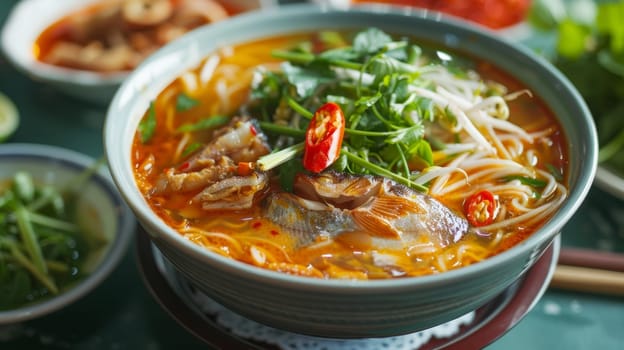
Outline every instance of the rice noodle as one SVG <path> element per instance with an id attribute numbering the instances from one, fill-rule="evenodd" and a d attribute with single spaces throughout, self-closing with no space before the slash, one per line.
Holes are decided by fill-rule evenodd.
<path id="1" fill-rule="evenodd" d="M 450 174 L 454 172 L 458 172 L 464 175 L 467 180 L 468 175 L 464 170 L 460 168 L 448 167 L 435 167 L 429 167 L 423 172 L 419 174 L 414 178 L 412 180 L 416 183 L 423 185 L 434 179 L 446 174 Z"/>
<path id="2" fill-rule="evenodd" d="M 183 89 L 187 94 L 192 96 L 195 95 L 198 89 L 199 85 L 196 75 L 190 72 L 185 72 L 179 78 L 182 83 Z"/>
<path id="3" fill-rule="evenodd" d="M 199 77 L 201 84 L 205 86 L 212 78 L 220 61 L 220 57 L 217 55 L 212 55 L 208 57 L 200 70 Z"/>
<path id="4" fill-rule="evenodd" d="M 179 162 L 181 158 L 183 152 L 190 138 L 190 134 L 188 133 L 184 133 L 177 146 L 174 155 L 174 161 Z"/>
<path id="5" fill-rule="evenodd" d="M 229 256 L 231 253 L 235 253 L 237 255 L 242 255 L 244 251 L 239 241 L 230 235 L 219 232 L 208 232 L 196 230 L 188 232 L 182 232 L 183 236 L 188 239 L 205 247 L 215 247 L 215 246 L 228 249 L 221 249 L 219 250 L 227 252 Z M 220 242 L 227 244 L 227 246 L 219 245 L 214 244 L 214 240 Z"/>
<path id="6" fill-rule="evenodd" d="M 458 127 L 456 131 L 465 130 L 477 143 L 479 147 L 488 152 L 493 153 L 494 149 L 485 138 L 477 129 L 466 115 L 463 110 L 453 103 L 452 103 L 439 94 L 424 88 L 414 86 L 409 86 L 409 91 L 431 100 L 442 109 L 450 109 L 453 114 L 456 115 L 458 123 Z"/>

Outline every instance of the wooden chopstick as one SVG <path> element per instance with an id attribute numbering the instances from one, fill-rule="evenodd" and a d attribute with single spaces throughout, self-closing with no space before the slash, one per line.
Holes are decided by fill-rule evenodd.
<path id="1" fill-rule="evenodd" d="M 616 253 L 607 252 L 578 248 L 570 248 L 566 247 L 561 249 L 557 266 L 551 280 L 550 287 L 567 290 L 616 296 L 624 296 L 624 255 Z"/>
<path id="2" fill-rule="evenodd" d="M 558 261 L 559 264 L 566 265 L 583 267 L 614 271 L 624 272 L 624 254 L 604 251 L 600 251 L 588 249 L 566 247 L 561 249 Z"/>
<path id="3" fill-rule="evenodd" d="M 550 288 L 555 288 L 567 290 L 608 295 L 617 296 L 624 296 L 624 273 L 621 272 L 566 265 L 557 265 L 550 284 Z"/>

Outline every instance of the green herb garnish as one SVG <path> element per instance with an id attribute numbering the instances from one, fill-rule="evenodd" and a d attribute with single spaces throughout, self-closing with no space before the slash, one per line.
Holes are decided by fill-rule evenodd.
<path id="1" fill-rule="evenodd" d="M 190 144 L 185 147 L 182 153 L 182 157 L 186 157 L 202 147 L 203 146 L 202 144 L 198 142 L 195 142 Z"/>
<path id="2" fill-rule="evenodd" d="M 187 111 L 195 107 L 195 106 L 199 105 L 200 102 L 184 93 L 181 93 L 177 96 L 176 101 L 176 111 L 181 112 Z"/>
<path id="3" fill-rule="evenodd" d="M 154 102 L 151 102 L 149 107 L 148 112 L 146 117 L 142 119 L 138 126 L 139 135 L 142 143 L 146 143 L 150 141 L 153 136 L 155 132 L 156 126 L 156 112 Z"/>
<path id="4" fill-rule="evenodd" d="M 455 119 L 451 112 L 437 107 L 430 99 L 414 94 L 413 88 L 426 88 L 430 82 L 420 76 L 431 66 L 417 61 L 423 58 L 421 47 L 411 43 L 407 39 L 393 40 L 391 36 L 375 28 L 370 28 L 354 35 L 352 41 L 338 40 L 334 34 L 325 34 L 329 40 L 326 49 L 318 53 L 311 50 L 314 45 L 300 44 L 290 50 L 275 50 L 273 56 L 285 60 L 280 71 L 263 72 L 260 79 L 252 87 L 250 107 L 251 115 L 259 116 L 261 128 L 274 139 L 287 137 L 290 141 L 282 150 L 260 158 L 258 165 L 265 170 L 279 166 L 300 155 L 303 150 L 302 144 L 298 143 L 303 137 L 310 119 L 318 107 L 327 102 L 334 102 L 340 105 L 345 115 L 346 125 L 341 156 L 333 167 L 352 174 L 369 174 L 386 176 L 420 191 L 428 190 L 412 180 L 419 174 L 411 166 L 417 163 L 423 169 L 433 164 L 433 150 L 445 146 L 438 140 L 435 149 L 425 137 L 425 123 L 441 120 L 450 125 Z M 284 171 L 279 176 L 290 176 L 294 172 Z"/>
<path id="5" fill-rule="evenodd" d="M 191 132 L 201 130 L 208 129 L 224 125 L 228 123 L 232 119 L 227 116 L 210 116 L 212 117 L 202 119 L 195 123 L 191 124 L 185 124 L 181 126 L 176 130 L 179 132 Z"/>
<path id="6" fill-rule="evenodd" d="M 507 182 L 509 181 L 516 180 L 520 181 L 522 184 L 536 188 L 541 188 L 545 186 L 546 186 L 547 182 L 542 180 L 537 179 L 519 175 L 510 175 L 504 177 L 503 180 Z"/>

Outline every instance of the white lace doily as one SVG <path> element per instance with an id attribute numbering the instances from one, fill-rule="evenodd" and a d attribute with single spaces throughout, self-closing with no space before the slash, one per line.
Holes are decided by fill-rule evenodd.
<path id="1" fill-rule="evenodd" d="M 462 325 L 467 325 L 473 322 L 476 313 L 471 312 L 451 321 L 432 328 L 410 334 L 383 338 L 355 339 L 341 340 L 316 337 L 298 334 L 269 327 L 246 318 L 231 311 L 199 291 L 194 289 L 189 292 L 189 296 L 202 313 L 213 318 L 222 326 L 235 335 L 245 339 L 269 344 L 285 350 L 371 350 L 385 349 L 402 350 L 415 350 L 426 344 L 433 338 L 444 339 L 458 334 Z"/>

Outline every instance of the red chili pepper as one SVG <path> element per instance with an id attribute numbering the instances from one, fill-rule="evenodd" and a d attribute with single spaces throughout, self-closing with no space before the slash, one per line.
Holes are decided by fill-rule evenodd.
<path id="1" fill-rule="evenodd" d="M 305 135 L 305 145 L 303 159 L 303 166 L 308 170 L 316 173 L 320 172 L 328 167 L 338 158 L 344 134 L 345 124 L 345 120 L 344 115 L 339 105 L 335 103 L 329 102 L 318 108 L 311 120 Z"/>
<path id="2" fill-rule="evenodd" d="M 483 190 L 470 196 L 464 203 L 464 210 L 467 218 L 470 224 L 476 227 L 483 226 L 491 224 L 494 220 L 498 211 L 498 202 L 495 197 L 490 191 Z"/>
<path id="3" fill-rule="evenodd" d="M 253 136 L 256 136 L 257 135 L 257 131 L 255 127 L 253 126 L 255 125 L 250 125 L 250 131 Z"/>

